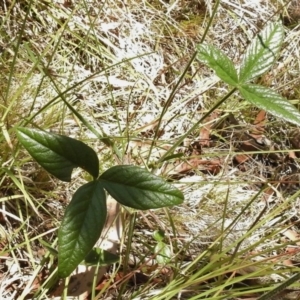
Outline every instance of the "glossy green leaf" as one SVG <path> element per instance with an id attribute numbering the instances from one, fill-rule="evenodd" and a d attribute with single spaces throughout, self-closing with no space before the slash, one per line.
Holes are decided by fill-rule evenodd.
<path id="1" fill-rule="evenodd" d="M 199 61 L 203 62 L 215 71 L 218 77 L 228 84 L 235 86 L 238 84 L 238 77 L 237 72 L 233 63 L 225 54 L 215 47 L 211 45 L 203 44 L 199 44 L 197 47 L 198 53 L 197 57 Z"/>
<path id="2" fill-rule="evenodd" d="M 85 258 L 84 263 L 86 265 L 90 266 L 94 266 L 98 265 L 103 266 L 115 263 L 119 261 L 119 256 L 109 252 L 103 249 L 95 247 L 95 248 L 92 249 Z"/>
<path id="3" fill-rule="evenodd" d="M 248 47 L 247 49 L 240 67 L 239 78 L 240 83 L 244 83 L 256 77 L 261 75 L 267 71 L 273 64 L 277 58 L 283 41 L 284 35 L 284 31 L 283 27 L 280 22 L 275 22 L 267 25 L 256 37 Z"/>
<path id="4" fill-rule="evenodd" d="M 110 195 L 121 204 L 132 208 L 144 210 L 148 209 L 165 207 L 179 204 L 183 202 L 184 198 L 181 192 L 170 184 L 166 182 L 161 178 L 154 175 L 144 169 L 135 166 L 125 165 L 115 166 L 104 172 L 99 178 L 99 180 Z"/>
<path id="5" fill-rule="evenodd" d="M 45 169 L 54 176 L 63 181 L 70 181 L 73 168 L 80 167 L 90 173 L 95 178 L 97 178 L 99 173 L 99 162 L 96 154 L 93 149 L 82 142 L 65 136 L 46 132 L 41 130 L 24 128 L 17 128 L 17 135 L 18 139 L 25 148 L 36 161 Z"/>
<path id="6" fill-rule="evenodd" d="M 80 187 L 75 193 L 70 203 L 65 212 L 63 220 L 58 233 L 58 275 L 62 278 L 69 276 L 72 272 L 85 258 L 92 249 L 99 238 L 106 221 L 106 217 L 107 213 L 105 192 L 98 181 L 92 181 Z"/>
<path id="7" fill-rule="evenodd" d="M 241 94 L 246 100 L 260 108 L 274 115 L 287 121 L 295 124 L 300 126 L 300 114 L 298 110 L 284 98 L 274 91 L 265 87 L 257 85 L 242 85 L 239 89 Z"/>

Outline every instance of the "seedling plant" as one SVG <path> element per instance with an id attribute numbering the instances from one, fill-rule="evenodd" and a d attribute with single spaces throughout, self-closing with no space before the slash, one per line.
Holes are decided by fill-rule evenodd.
<path id="1" fill-rule="evenodd" d="M 121 204 L 132 208 L 144 210 L 169 206 L 183 203 L 183 193 L 160 178 L 137 166 L 121 165 L 112 167 L 99 176 L 99 160 L 94 150 L 82 142 L 72 138 L 35 129 L 17 128 L 18 139 L 31 155 L 44 169 L 57 178 L 63 181 L 70 182 L 73 168 L 80 167 L 87 171 L 94 179 L 80 187 L 75 193 L 65 212 L 58 234 L 58 276 L 62 278 L 69 276 L 74 270 L 85 258 L 98 240 L 105 223 L 107 214 L 106 199 L 106 192 Z"/>
<path id="2" fill-rule="evenodd" d="M 165 155 L 160 158 L 160 161 L 164 161 L 183 141 L 186 137 L 199 127 L 202 122 L 237 91 L 239 91 L 241 95 L 245 100 L 258 107 L 278 117 L 300 126 L 300 113 L 292 104 L 274 90 L 260 85 L 254 84 L 253 81 L 270 69 L 278 58 L 284 37 L 284 29 L 281 22 L 271 22 L 255 37 L 246 50 L 240 65 L 236 67 L 227 55 L 213 45 L 204 43 L 200 43 L 190 63 L 190 65 L 195 57 L 201 62 L 205 64 L 214 70 L 217 76 L 227 84 L 234 88 L 220 100 L 206 113 L 183 135 L 178 140 Z"/>

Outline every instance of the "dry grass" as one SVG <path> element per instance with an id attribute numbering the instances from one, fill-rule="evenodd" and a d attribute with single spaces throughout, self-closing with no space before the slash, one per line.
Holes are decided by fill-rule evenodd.
<path id="1" fill-rule="evenodd" d="M 182 155 L 157 165 L 158 159 L 229 90 L 210 70 L 194 60 L 170 102 L 166 104 L 202 37 L 214 7 L 211 1 L 87 1 L 4 1 L 0 6 L 1 122 L 2 134 L 1 138 L 0 241 L 1 260 L 0 293 L 3 299 L 46 299 L 51 295 L 44 283 L 51 275 L 56 265 L 55 257 L 40 243 L 40 239 L 56 248 L 56 229 L 73 191 L 85 181 L 86 173 L 74 172 L 72 184 L 64 185 L 45 174 L 17 144 L 13 130 L 15 126 L 33 126 L 65 134 L 85 141 L 98 152 L 102 171 L 118 163 L 127 163 L 156 168 L 156 173 L 170 180 L 185 192 L 185 204 L 167 211 L 163 210 L 125 215 L 124 235 L 129 237 L 122 242 L 122 273 L 118 268 L 109 270 L 111 278 L 115 276 L 115 284 L 105 288 L 99 297 L 103 299 L 174 299 L 241 299 L 258 296 L 298 271 L 299 233 L 298 157 L 290 164 L 286 163 L 286 153 L 300 149 L 291 134 L 296 128 L 268 115 L 264 127 L 264 136 L 273 146 L 259 149 L 242 166 L 234 161 L 237 153 L 244 153 L 239 144 L 252 129 L 258 111 L 235 95 L 220 108 L 213 120 L 209 136 L 212 142 L 197 152 L 195 148 L 199 144 L 201 128 L 192 133 L 176 151 Z M 275 89 L 295 104 L 299 106 L 299 18 L 285 1 L 222 1 L 206 40 L 220 48 L 236 63 L 240 61 L 247 45 L 269 20 L 277 20 L 282 12 L 287 26 L 285 41 L 279 60 L 270 71 L 259 79 L 259 83 Z M 154 258 L 152 233 L 158 229 L 165 231 L 165 241 L 173 251 L 173 258 L 167 266 L 144 266 L 145 258 Z M 98 132 L 106 134 L 114 140 L 121 154 L 118 159 L 66 106 L 62 97 Z M 220 169 L 214 173 L 206 165 L 191 165 L 191 158 L 222 162 Z M 293 168 L 293 184 L 278 185 L 288 167 Z M 126 249 L 142 262 L 126 265 Z M 157 127 L 164 107 L 165 111 L 158 131 Z M 130 275 L 124 279 L 117 277 L 126 272 Z M 129 225 L 135 223 L 134 233 Z M 193 166 L 184 169 L 182 164 Z"/>

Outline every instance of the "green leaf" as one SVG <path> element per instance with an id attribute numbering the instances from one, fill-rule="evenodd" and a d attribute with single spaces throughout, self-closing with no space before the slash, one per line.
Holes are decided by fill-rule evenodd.
<path id="1" fill-rule="evenodd" d="M 300 114 L 298 110 L 284 98 L 274 91 L 265 87 L 257 85 L 243 85 L 239 87 L 239 89 L 241 94 L 246 100 L 260 108 L 274 115 L 287 121 L 295 124 L 300 126 Z"/>
<path id="2" fill-rule="evenodd" d="M 197 57 L 199 61 L 203 62 L 215 71 L 218 77 L 228 84 L 235 86 L 238 84 L 238 77 L 237 72 L 233 63 L 225 54 L 215 47 L 211 45 L 203 44 L 199 44 L 197 47 L 198 53 Z"/>
<path id="3" fill-rule="evenodd" d="M 90 173 L 95 178 L 97 178 L 99 173 L 99 162 L 96 154 L 93 149 L 82 142 L 65 136 L 46 132 L 41 130 L 24 128 L 17 128 L 17 135 L 18 139 L 25 148 L 36 161 L 47 171 L 62 181 L 70 181 L 73 168 L 80 167 Z"/>
<path id="4" fill-rule="evenodd" d="M 95 247 L 95 248 L 92 249 L 85 258 L 84 263 L 85 265 L 92 266 L 98 265 L 102 266 L 107 265 L 118 262 L 119 260 L 119 256 L 109 252 L 103 249 Z"/>
<path id="5" fill-rule="evenodd" d="M 125 165 L 115 166 L 104 172 L 99 178 L 99 180 L 110 195 L 121 204 L 132 208 L 144 210 L 149 209 L 170 206 L 182 203 L 184 199 L 183 194 L 177 189 L 162 179 L 143 169 L 135 166 Z"/>
<path id="6" fill-rule="evenodd" d="M 275 22 L 267 25 L 256 37 L 248 47 L 247 49 L 240 67 L 239 78 L 240 83 L 244 83 L 256 77 L 261 75 L 267 71 L 271 67 L 278 56 L 279 51 L 283 41 L 284 35 L 284 30 L 280 22 Z"/>
<path id="7" fill-rule="evenodd" d="M 106 217 L 107 213 L 105 192 L 98 181 L 92 181 L 80 187 L 75 193 L 70 203 L 65 212 L 63 220 L 58 233 L 58 275 L 62 278 L 69 276 L 72 272 L 85 258 L 92 249 L 99 238 L 106 221 Z"/>
<path id="8" fill-rule="evenodd" d="M 165 234 L 162 230 L 156 230 L 153 234 L 154 239 L 159 242 L 163 241 Z"/>
<path id="9" fill-rule="evenodd" d="M 154 252 L 157 253 L 156 259 L 159 264 L 165 264 L 169 262 L 171 258 L 171 251 L 170 247 L 166 244 L 164 242 L 160 241 L 161 242 L 158 242 L 154 249 Z"/>

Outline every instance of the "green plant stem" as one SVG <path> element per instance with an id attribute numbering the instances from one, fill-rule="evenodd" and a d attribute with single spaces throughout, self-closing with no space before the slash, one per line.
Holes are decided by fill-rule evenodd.
<path id="1" fill-rule="evenodd" d="M 167 111 L 173 100 L 175 95 L 177 92 L 181 83 L 183 80 L 191 65 L 196 57 L 198 53 L 196 50 L 186 66 L 183 72 L 171 93 L 165 105 L 164 106 L 158 121 L 158 124 L 155 131 L 150 148 L 147 163 L 148 165 L 152 150 L 159 135 L 159 132 L 163 117 Z M 210 28 L 213 20 L 217 11 L 218 7 L 220 3 L 220 0 L 217 0 L 213 10 L 212 15 L 209 20 L 209 22 L 201 39 L 200 43 L 203 43 Z"/>
<path id="2" fill-rule="evenodd" d="M 219 6 L 220 2 L 220 0 L 217 0 L 214 6 L 213 13 L 212 11 L 212 16 L 210 17 L 209 22 L 205 29 L 204 33 L 201 39 L 200 44 L 203 43 L 210 28 L 213 20 L 215 16 Z"/>
<path id="3" fill-rule="evenodd" d="M 137 213 L 136 212 L 131 215 L 130 216 L 130 220 L 128 232 L 127 243 L 126 241 L 127 244 L 125 256 L 123 264 L 123 270 L 124 274 L 127 274 L 127 272 L 129 264 L 129 258 L 131 250 L 132 240 L 136 222 Z M 119 291 L 117 300 L 121 299 L 125 292 L 127 285 L 128 280 L 125 280 L 122 284 Z"/>
<path id="4" fill-rule="evenodd" d="M 173 253 L 177 253 L 180 251 L 178 246 L 177 237 L 177 232 L 176 227 L 173 220 L 172 216 L 170 213 L 169 209 L 165 208 L 165 212 L 169 220 L 172 231 L 173 237 L 174 237 L 173 242 L 173 246 L 171 242 L 169 243 L 171 244 L 173 248 L 172 251 Z M 176 274 L 178 269 L 179 271 L 178 264 L 178 255 L 175 255 L 174 258 L 174 266 L 175 264 L 174 272 L 174 276 L 176 275 L 175 272 Z"/>
<path id="5" fill-rule="evenodd" d="M 203 121 L 206 118 L 213 112 L 222 104 L 229 98 L 230 98 L 232 94 L 234 94 L 237 90 L 237 88 L 234 88 L 211 108 L 207 113 L 203 115 L 201 119 L 197 122 L 182 136 L 177 140 L 174 144 L 158 161 L 158 163 L 159 163 L 163 162 L 166 157 L 173 153 L 176 149 L 190 133 L 196 129 Z"/>
<path id="6" fill-rule="evenodd" d="M 162 122 L 163 117 L 167 111 L 173 100 L 176 93 L 177 92 L 180 85 L 189 69 L 189 68 L 196 57 L 197 53 L 197 50 L 193 55 L 191 59 L 190 59 L 183 72 L 175 86 L 170 95 L 165 105 L 164 106 L 158 121 L 158 126 L 157 124 L 156 128 L 149 151 L 147 162 L 147 164 L 149 164 L 149 160 L 151 156 L 152 151 L 156 141 L 158 139 L 160 127 Z"/>

